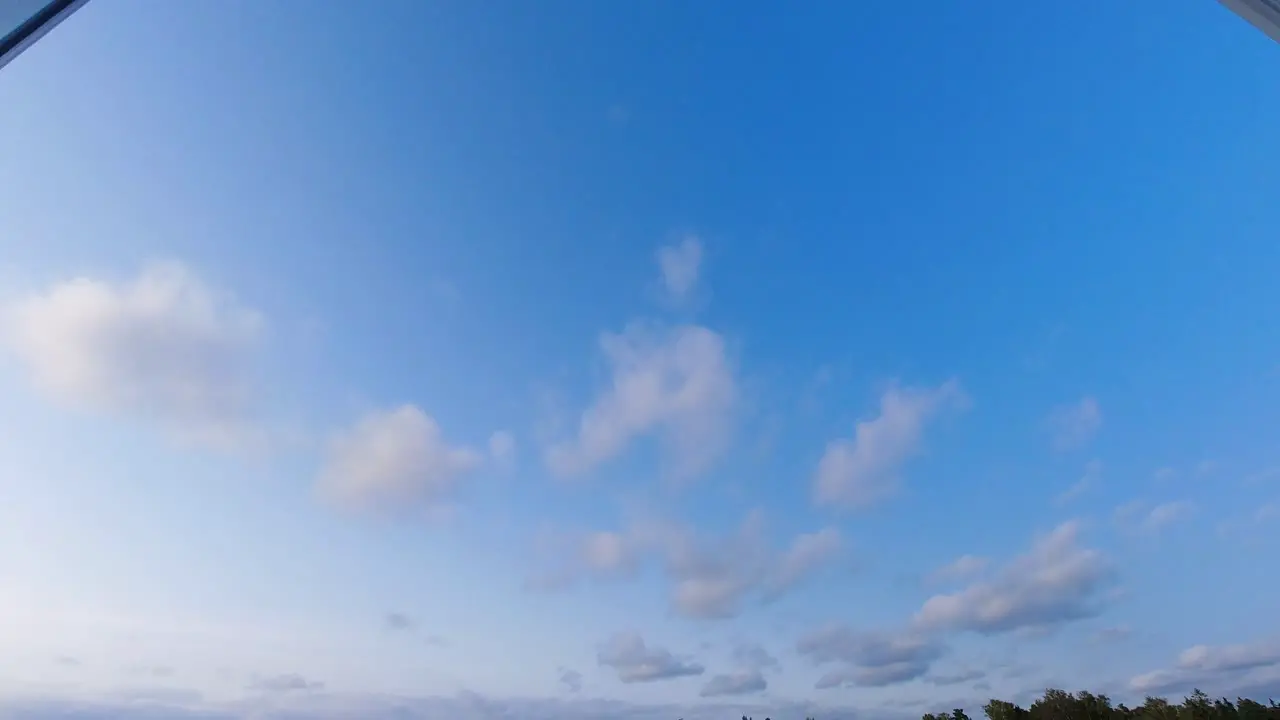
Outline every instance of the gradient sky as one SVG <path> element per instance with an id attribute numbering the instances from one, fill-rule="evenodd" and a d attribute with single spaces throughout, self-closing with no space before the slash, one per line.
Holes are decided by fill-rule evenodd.
<path id="1" fill-rule="evenodd" d="M 1280 241 L 1280 47 L 1212 1 L 1055 3 L 379 2 L 93 0 L 0 73 L 0 711 L 31 718 L 94 717 L 561 717 L 909 716 L 996 696 L 1024 701 L 1048 685 L 1103 690 L 1122 700 L 1190 690 L 1280 696 L 1277 559 L 1280 554 Z"/>

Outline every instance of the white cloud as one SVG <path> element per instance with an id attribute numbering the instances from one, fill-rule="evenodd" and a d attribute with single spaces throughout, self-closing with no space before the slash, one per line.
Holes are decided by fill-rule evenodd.
<path id="1" fill-rule="evenodd" d="M 672 607 L 676 613 L 686 617 L 702 619 L 721 619 L 735 616 L 748 596 L 757 593 L 764 602 L 780 598 L 824 566 L 840 552 L 843 543 L 838 531 L 829 528 L 816 533 L 797 536 L 785 552 L 779 553 L 768 548 L 761 537 L 758 517 L 750 516 L 736 534 L 725 538 L 701 538 L 684 529 L 667 527 L 659 540 L 663 555 L 665 573 L 672 584 Z"/>
<path id="2" fill-rule="evenodd" d="M 1220 646 L 1197 645 L 1183 651 L 1178 657 L 1178 669 L 1203 672 L 1228 672 L 1280 664 L 1280 643 L 1274 642 Z"/>
<path id="3" fill-rule="evenodd" d="M 739 696 L 763 691 L 767 689 L 767 681 L 759 670 L 751 669 L 712 677 L 699 693 L 701 697 Z"/>
<path id="4" fill-rule="evenodd" d="M 1139 513 L 1143 512 L 1146 504 L 1140 500 L 1133 500 L 1116 507 L 1113 513 L 1113 522 L 1122 527 L 1133 522 Z"/>
<path id="5" fill-rule="evenodd" d="M 665 573 L 671 584 L 671 600 L 673 611 L 683 616 L 704 619 L 728 618 L 738 614 L 744 596 L 759 587 L 768 570 L 770 559 L 759 535 L 759 518 L 751 515 L 744 522 L 738 533 L 722 538 L 700 537 L 688 528 L 665 524 L 658 524 L 639 530 L 661 554 Z"/>
<path id="6" fill-rule="evenodd" d="M 883 687 L 909 681 L 920 677 L 926 671 L 919 665 L 908 661 L 904 661 L 888 665 L 871 667 L 850 666 L 839 668 L 825 673 L 815 684 L 815 689 L 847 688 L 856 687 Z"/>
<path id="7" fill-rule="evenodd" d="M 989 566 L 990 562 L 988 558 L 967 554 L 959 557 L 950 563 L 934 571 L 930 576 L 931 581 L 942 583 L 967 580 L 982 573 Z"/>
<path id="8" fill-rule="evenodd" d="M 492 459 L 500 463 L 509 463 L 513 461 L 515 452 L 515 441 L 513 436 L 510 432 L 504 431 L 496 431 L 490 437 L 488 443 L 489 453 Z"/>
<path id="9" fill-rule="evenodd" d="M 597 658 L 600 665 L 614 669 L 622 683 L 649 682 L 703 674 L 704 666 L 685 658 L 679 658 L 664 648 L 647 646 L 643 638 L 634 633 L 617 633 L 600 647 Z"/>
<path id="10" fill-rule="evenodd" d="M 1158 505 L 1150 510 L 1143 522 L 1143 527 L 1150 532 L 1157 532 L 1169 526 L 1190 516 L 1194 509 L 1193 505 L 1186 501 L 1175 501 Z"/>
<path id="11" fill-rule="evenodd" d="M 634 571 L 640 559 L 639 548 L 632 538 L 620 533 L 603 531 L 589 534 L 582 545 L 582 561 L 591 572 L 604 574 Z"/>
<path id="12" fill-rule="evenodd" d="M 678 245 L 667 246 L 660 249 L 657 255 L 665 291 L 670 299 L 675 302 L 680 302 L 686 299 L 696 285 L 698 278 L 702 257 L 702 245 L 697 236 L 686 236 Z"/>
<path id="13" fill-rule="evenodd" d="M 823 689 L 842 687 L 880 687 L 919 678 L 927 673 L 931 664 L 943 654 L 944 647 L 924 635 L 916 633 L 893 635 L 882 633 L 858 633 L 843 625 L 830 625 L 803 636 L 797 643 L 797 652 L 812 659 L 816 664 L 839 663 L 840 667 L 825 674 L 817 682 L 814 688 Z"/>
<path id="14" fill-rule="evenodd" d="M 891 387 L 881 398 L 879 416 L 874 419 L 857 422 L 853 439 L 840 439 L 830 442 L 818 465 L 814 480 L 814 498 L 818 504 L 839 505 L 857 508 L 865 507 L 892 494 L 897 486 L 901 466 L 918 451 L 926 424 L 943 409 L 962 407 L 968 402 L 958 383 L 953 380 L 931 389 Z"/>
<path id="15" fill-rule="evenodd" d="M 843 548 L 843 538 L 836 528 L 826 528 L 817 532 L 799 535 L 793 541 L 789 549 L 778 561 L 774 569 L 769 573 L 765 583 L 767 594 L 771 596 L 781 595 L 833 559 Z"/>
<path id="16" fill-rule="evenodd" d="M 732 653 L 734 661 L 741 666 L 749 669 L 762 670 L 768 668 L 777 668 L 779 664 L 778 660 L 765 648 L 761 645 L 753 643 L 745 643 L 735 646 Z"/>
<path id="17" fill-rule="evenodd" d="M 1152 506 L 1140 500 L 1133 500 L 1117 507 L 1113 513 L 1113 520 L 1120 529 L 1127 532 L 1145 533 L 1154 535 L 1171 526 L 1188 518 L 1194 513 L 1195 507 L 1188 501 L 1171 501 Z"/>
<path id="18" fill-rule="evenodd" d="M 563 555 L 564 561 L 551 572 L 532 578 L 529 586 L 542 589 L 559 589 L 581 578 L 604 580 L 634 576 L 646 558 L 655 558 L 670 586 L 671 609 L 678 615 L 696 619 L 723 619 L 738 615 L 746 599 L 755 594 L 762 603 L 778 599 L 814 575 L 841 553 L 844 544 L 839 531 L 829 528 L 795 537 L 784 551 L 771 548 L 764 540 L 758 515 L 750 514 L 734 534 L 706 537 L 683 525 L 665 522 L 638 523 L 621 532 L 601 531 L 578 536 Z"/>
<path id="19" fill-rule="evenodd" d="M 544 533 L 540 541 L 540 553 L 547 557 L 546 563 L 550 566 L 529 576 L 526 581 L 526 588 L 547 591 L 561 590 L 583 579 L 605 581 L 632 577 L 639 570 L 647 552 L 653 550 L 634 532 L 596 531 L 569 535 Z"/>
<path id="20" fill-rule="evenodd" d="M 393 410 L 372 413 L 364 417 L 352 428 L 335 436 L 330 443 L 327 461 L 320 475 L 319 487 L 322 494 L 341 505 L 372 509 L 376 508 L 403 509 L 410 506 L 439 511 L 451 497 L 460 478 L 477 467 L 482 461 L 480 454 L 468 448 L 448 446 L 435 420 L 413 405 L 405 405 Z"/>
<path id="21" fill-rule="evenodd" d="M 976 582 L 955 593 L 936 595 L 926 601 L 913 619 L 917 627 L 928 630 L 968 630 L 985 634 L 1045 628 L 1094 615 L 1098 610 L 1098 594 L 1111 575 L 1101 554 L 1096 550 L 1081 548 L 1077 543 L 1079 528 L 1077 522 L 1066 522 L 1045 536 L 1037 539 L 1029 553 L 1014 559 L 994 580 Z"/>
<path id="22" fill-rule="evenodd" d="M 1101 476 L 1103 467 L 1101 461 L 1095 459 L 1087 463 L 1080 479 L 1062 493 L 1055 498 L 1055 503 L 1059 505 L 1066 504 L 1096 485 Z"/>
<path id="23" fill-rule="evenodd" d="M 1086 396 L 1078 402 L 1056 408 L 1050 414 L 1047 422 L 1051 435 L 1052 444 L 1055 450 L 1065 451 L 1081 447 L 1089 442 L 1102 425 L 1103 417 L 1098 401 L 1093 396 Z"/>
<path id="24" fill-rule="evenodd" d="M 1280 680 L 1280 641 L 1264 640 L 1253 643 L 1219 646 L 1196 645 L 1181 652 L 1174 668 L 1153 671 L 1132 677 L 1128 685 L 1133 691 L 1144 693 L 1161 693 L 1176 690 L 1188 690 L 1194 687 L 1214 688 L 1220 692 L 1228 689 L 1249 688 L 1255 685 L 1274 687 Z M 1247 690 L 1242 690 L 1242 694 L 1249 694 Z"/>
<path id="25" fill-rule="evenodd" d="M 634 438 L 656 432 L 665 443 L 672 474 L 685 479 L 705 469 L 725 448 L 731 431 L 732 413 L 737 397 L 736 385 L 721 336 L 702 326 L 681 326 L 668 330 L 637 323 L 621 334 L 605 334 L 601 340 L 602 349 L 612 368 L 612 385 L 582 414 L 576 440 L 553 445 L 546 454 L 549 467 L 559 475 L 581 474 L 620 454 Z"/>
<path id="26" fill-rule="evenodd" d="M 37 386 L 57 401 L 79 409 L 136 417 L 159 424 L 182 440 L 223 447 L 239 447 L 256 439 L 248 419 L 254 399 L 250 370 L 251 352 L 265 325 L 261 315 L 208 287 L 178 262 L 148 265 L 132 282 L 118 284 L 85 278 L 55 284 L 44 292 L 21 299 L 4 310 L 3 335 L 11 349 L 25 362 Z"/>

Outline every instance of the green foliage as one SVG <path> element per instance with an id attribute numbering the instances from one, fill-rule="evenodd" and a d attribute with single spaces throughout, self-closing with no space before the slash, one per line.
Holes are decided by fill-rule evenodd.
<path id="1" fill-rule="evenodd" d="M 993 699 L 982 707 L 987 720 L 1280 720 L 1280 704 L 1270 699 L 1266 705 L 1256 701 L 1239 697 L 1234 703 L 1226 698 L 1213 699 L 1198 689 L 1178 704 L 1172 703 L 1162 698 L 1148 696 L 1140 707 L 1130 708 L 1123 704 L 1113 705 L 1109 697 L 1082 691 L 1074 694 L 1058 689 L 1049 689 L 1026 710 L 1011 702 Z M 961 709 L 951 713 L 925 714 L 921 720 L 968 720 Z"/>
<path id="2" fill-rule="evenodd" d="M 1213 699 L 1197 689 L 1180 704 L 1173 704 L 1162 698 L 1147 696 L 1141 706 L 1130 708 L 1123 704 L 1113 705 L 1110 697 L 1083 691 L 1073 694 L 1057 689 L 1049 689 L 1027 709 L 1007 701 L 992 699 L 981 708 L 987 720 L 1280 720 L 1280 703 L 1269 699 L 1267 704 L 1239 697 L 1234 703 L 1226 698 Z M 963 709 L 957 708 L 951 712 L 925 713 L 921 720 L 972 720 Z M 753 720 L 744 715 L 742 720 Z M 805 720 L 815 720 L 806 716 Z"/>
<path id="3" fill-rule="evenodd" d="M 1028 711 L 1013 703 L 1006 701 L 995 699 L 991 699 L 987 704 L 983 706 L 983 712 L 989 720 L 1029 720 L 1029 715 Z"/>

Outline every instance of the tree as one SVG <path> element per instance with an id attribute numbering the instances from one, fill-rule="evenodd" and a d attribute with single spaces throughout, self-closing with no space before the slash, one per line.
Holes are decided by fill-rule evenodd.
<path id="1" fill-rule="evenodd" d="M 1236 705 L 1239 720 L 1266 720 L 1268 717 L 1268 708 L 1260 703 L 1250 699 L 1238 698 Z"/>
<path id="2" fill-rule="evenodd" d="M 992 699 L 983 706 L 983 712 L 989 720 L 1028 720 L 1028 711 L 1013 703 L 1006 701 L 996 699 Z"/>
<path id="3" fill-rule="evenodd" d="M 1066 691 L 1059 689 L 1046 689 L 1042 697 L 1031 705 L 1029 712 L 1030 720 L 1084 720 L 1084 716 L 1078 706 L 1076 697 Z"/>
<path id="4" fill-rule="evenodd" d="M 1215 720 L 1212 701 L 1200 689 L 1196 688 L 1191 695 L 1186 697 L 1178 711 L 1179 720 Z"/>
<path id="5" fill-rule="evenodd" d="M 1058 689 L 1050 688 L 1027 709 L 1008 701 L 992 699 L 982 707 L 987 720 L 1280 720 L 1280 704 L 1269 698 L 1267 704 L 1239 697 L 1234 703 L 1226 698 L 1212 699 L 1197 688 L 1180 703 L 1171 703 L 1163 698 L 1147 696 L 1141 706 L 1131 708 L 1124 704 L 1114 705 L 1107 695 L 1082 691 L 1074 694 Z M 922 720 L 970 720 L 963 709 L 956 709 L 951 713 L 924 713 Z"/>

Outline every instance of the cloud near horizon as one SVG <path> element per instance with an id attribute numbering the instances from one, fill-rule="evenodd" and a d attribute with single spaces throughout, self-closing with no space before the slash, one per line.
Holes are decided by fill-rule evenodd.
<path id="1" fill-rule="evenodd" d="M 1129 688 L 1133 691 L 1143 693 L 1185 692 L 1200 687 L 1213 689 L 1217 695 L 1222 689 L 1231 689 L 1246 697 L 1271 693 L 1280 687 L 1280 638 L 1271 637 L 1249 643 L 1220 646 L 1198 645 L 1187 648 L 1179 654 L 1174 667 L 1140 674 L 1130 679 Z"/>

